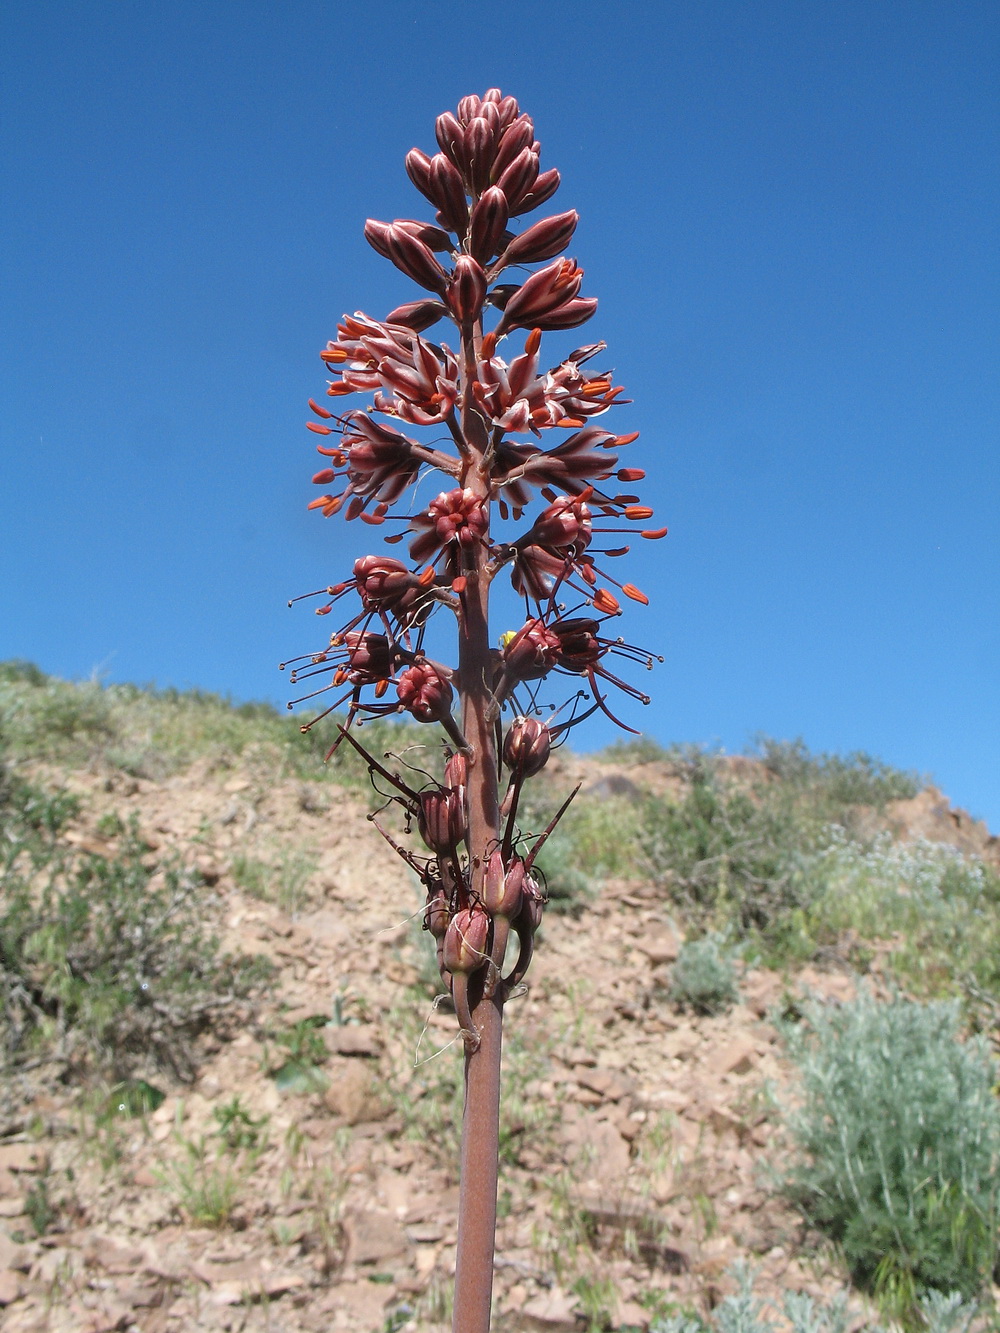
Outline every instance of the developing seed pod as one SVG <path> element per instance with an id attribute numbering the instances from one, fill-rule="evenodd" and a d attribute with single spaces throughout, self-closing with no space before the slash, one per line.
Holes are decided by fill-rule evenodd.
<path id="1" fill-rule="evenodd" d="M 454 853 L 465 838 L 467 830 L 467 818 L 465 806 L 464 787 L 441 789 L 421 793 L 419 797 L 418 827 L 425 844 L 433 851 L 442 856 Z"/>
<path id="2" fill-rule="evenodd" d="M 444 771 L 444 785 L 446 788 L 465 789 L 468 773 L 468 762 L 466 756 L 461 752 L 457 752 L 449 756 Z"/>
<path id="3" fill-rule="evenodd" d="M 439 887 L 429 894 L 424 911 L 424 928 L 428 930 L 430 934 L 439 940 L 443 939 L 448 927 L 451 917 L 448 899 L 443 887 Z"/>
<path id="4" fill-rule="evenodd" d="M 448 925 L 444 943 L 444 959 L 447 970 L 455 976 L 471 974 L 484 965 L 488 956 L 486 951 L 490 922 L 489 916 L 480 908 L 473 907 L 459 910 Z"/>
<path id="5" fill-rule="evenodd" d="M 525 777 L 535 776 L 547 763 L 551 750 L 551 733 L 547 725 L 537 717 L 523 716 L 515 719 L 508 730 L 504 743 L 503 761 L 511 771 Z"/>

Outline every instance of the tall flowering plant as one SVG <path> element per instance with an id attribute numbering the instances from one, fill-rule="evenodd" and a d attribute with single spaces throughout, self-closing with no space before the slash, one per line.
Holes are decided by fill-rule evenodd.
<path id="1" fill-rule="evenodd" d="M 462 1333 L 488 1333 L 496 1212 L 501 1027 L 504 1002 L 525 975 L 547 898 L 534 859 L 551 828 L 532 834 L 517 824 L 523 784 L 541 771 L 566 732 L 599 709 L 610 716 L 609 686 L 647 704 L 648 696 L 618 676 L 613 658 L 652 665 L 650 656 L 610 631 L 624 597 L 646 605 L 643 592 L 612 577 L 604 563 L 629 552 L 627 536 L 658 539 L 666 530 L 648 527 L 653 511 L 628 489 L 645 474 L 619 464 L 619 452 L 634 439 L 594 423 L 622 400 L 610 372 L 589 370 L 605 343 L 583 345 L 550 369 L 542 369 L 542 334 L 574 328 L 591 319 L 598 301 L 581 295 L 583 269 L 564 255 L 579 220 L 573 209 L 516 226 L 552 198 L 561 183 L 557 169 L 542 170 L 533 123 L 513 99 L 492 88 L 437 118 L 435 155 L 413 148 L 404 163 L 411 182 L 435 210 L 435 220 L 367 221 L 364 233 L 370 244 L 423 291 L 379 321 L 359 312 L 345 317 L 320 356 L 331 373 L 324 404 L 309 400 L 322 465 L 312 480 L 322 490 L 309 507 L 377 528 L 397 522 L 385 542 L 408 544 L 409 561 L 386 554 L 361 555 L 348 576 L 319 592 L 321 617 L 347 605 L 346 619 L 318 651 L 295 660 L 292 679 L 316 681 L 306 698 L 332 691 L 335 697 L 310 725 L 337 709 L 347 710 L 334 745 L 353 745 L 420 841 L 406 846 L 374 822 L 427 888 L 423 926 L 434 936 L 442 979 L 452 997 L 464 1046 L 466 1082 L 454 1328 Z M 402 712 L 438 731 L 439 775 L 421 786 L 366 749 L 357 732 L 366 717 Z M 497 578 L 508 579 L 524 608 L 524 624 L 497 637 L 490 625 L 490 591 Z M 427 652 L 429 621 L 442 613 L 455 619 L 458 663 L 438 661 Z M 444 488 L 418 511 L 413 496 L 424 477 L 437 472 Z M 370 394 L 367 406 L 344 409 L 340 400 Z M 405 517 L 391 512 L 404 498 L 411 501 Z M 570 693 L 553 713 L 552 693 Z"/>

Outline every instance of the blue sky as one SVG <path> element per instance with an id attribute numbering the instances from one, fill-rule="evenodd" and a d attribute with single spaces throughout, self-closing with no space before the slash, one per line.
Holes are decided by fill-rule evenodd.
<path id="1" fill-rule="evenodd" d="M 554 206 L 582 213 L 573 249 L 601 306 L 579 341 L 601 337 L 634 403 L 613 418 L 617 429 L 643 431 L 627 462 L 648 468 L 645 489 L 671 536 L 636 553 L 626 573 L 654 597 L 650 611 L 630 613 L 627 633 L 667 658 L 650 680 L 655 702 L 628 715 L 658 739 L 711 742 L 739 751 L 758 731 L 838 752 L 861 748 L 936 777 L 949 795 L 1000 830 L 1000 694 L 997 167 L 1000 12 L 994 4 L 883 0 L 530 4 L 385 3 L 360 10 L 317 0 L 37 3 L 6 7 L 0 49 L 4 170 L 3 381 L 0 409 L 0 656 L 28 657 L 58 675 L 199 686 L 244 698 L 286 698 L 277 661 L 317 645 L 316 621 L 286 598 L 341 576 L 373 532 L 305 512 L 315 458 L 303 404 L 326 384 L 318 353 L 344 310 L 382 314 L 417 291 L 362 240 L 364 217 L 424 216 L 401 163 L 411 145 L 432 149 L 434 117 L 464 94 L 498 84 L 534 116 L 546 166 L 564 174 Z M 610 724 L 575 736 L 596 746 L 612 739 Z"/>

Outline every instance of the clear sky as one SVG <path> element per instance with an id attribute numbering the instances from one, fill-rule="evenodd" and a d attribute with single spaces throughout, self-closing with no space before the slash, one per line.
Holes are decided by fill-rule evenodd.
<path id="1" fill-rule="evenodd" d="M 317 622 L 287 597 L 343 576 L 354 556 L 381 544 L 373 530 L 307 513 L 315 440 L 303 429 L 305 400 L 326 387 L 319 352 L 343 311 L 384 312 L 419 293 L 362 239 L 363 219 L 426 216 L 402 166 L 411 145 L 433 150 L 433 118 L 465 94 L 498 84 L 534 116 L 544 159 L 564 174 L 554 206 L 582 213 L 573 251 L 601 308 L 574 342 L 600 338 L 635 403 L 613 416 L 614 429 L 643 431 L 626 460 L 650 472 L 644 487 L 671 536 L 638 552 L 625 574 L 652 594 L 651 610 L 630 612 L 626 632 L 667 658 L 651 679 L 654 703 L 628 715 L 658 739 L 717 743 L 738 751 L 759 731 L 824 750 L 863 750 L 936 777 L 947 793 L 1000 830 L 1000 466 L 998 462 L 998 91 L 1000 11 L 994 0 L 735 0 L 524 4 L 215 0 L 39 0 L 5 7 L 0 41 L 4 214 L 0 436 L 0 657 L 25 656 L 57 675 L 204 687 L 242 698 L 286 698 L 278 660 L 318 645 Z M 610 724 L 574 736 L 595 746 L 612 739 Z"/>

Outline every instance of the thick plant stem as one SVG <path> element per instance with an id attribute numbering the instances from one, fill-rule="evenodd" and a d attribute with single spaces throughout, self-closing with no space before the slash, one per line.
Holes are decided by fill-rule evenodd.
<path id="1" fill-rule="evenodd" d="M 452 1333 L 487 1333 L 490 1327 L 497 1200 L 500 1082 L 502 1031 L 502 1007 L 499 997 L 481 1000 L 472 1014 L 480 1035 L 479 1049 L 466 1052 L 465 1077 L 465 1103 L 462 1135 L 458 1243 Z"/>
<path id="2" fill-rule="evenodd" d="M 462 1136 L 459 1217 L 453 1333 L 489 1333 L 492 1293 L 498 1173 L 499 1114 L 502 1031 L 502 994 L 473 1004 L 472 1018 L 479 1040 L 465 1042 L 465 1105 Z M 484 542 L 473 551 L 465 588 L 459 640 L 459 679 L 463 730 L 471 746 L 467 786 L 472 895 L 481 892 L 487 856 L 499 837 L 498 773 L 493 726 L 488 717 L 495 667 L 491 648 L 488 609 L 489 593 Z M 488 471 L 482 463 L 488 440 L 484 422 L 473 406 L 471 388 L 480 329 L 463 333 L 462 431 L 471 455 L 463 480 L 480 498 L 488 515 L 491 501 Z M 482 996 L 484 969 L 471 979 L 475 992 Z"/>

